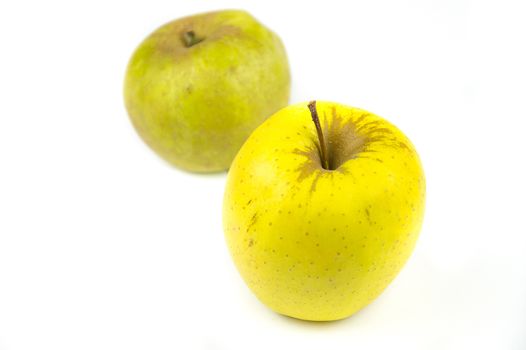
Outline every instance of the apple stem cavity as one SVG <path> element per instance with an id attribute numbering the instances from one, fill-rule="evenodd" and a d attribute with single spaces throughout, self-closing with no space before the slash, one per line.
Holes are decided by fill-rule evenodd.
<path id="1" fill-rule="evenodd" d="M 320 154 L 322 166 L 325 170 L 330 170 L 328 157 L 327 154 L 327 147 L 325 143 L 323 134 L 322 130 L 316 107 L 316 100 L 309 102 L 308 107 L 312 116 L 312 120 L 315 124 L 318 137 L 320 145 Z"/>
<path id="2" fill-rule="evenodd" d="M 191 31 L 187 31 L 183 32 L 182 37 L 183 42 L 186 48 L 187 47 L 188 48 L 193 46 L 204 40 L 204 38 L 198 38 L 195 33 L 194 31 L 190 30 Z"/>

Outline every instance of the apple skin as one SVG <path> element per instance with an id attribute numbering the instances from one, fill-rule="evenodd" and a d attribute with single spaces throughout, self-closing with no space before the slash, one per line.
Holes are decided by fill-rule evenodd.
<path id="1" fill-rule="evenodd" d="M 318 102 L 317 107 L 332 169 L 322 169 L 316 130 L 306 103 L 297 104 L 282 109 L 257 128 L 240 150 L 229 171 L 224 199 L 223 222 L 226 241 L 235 264 L 245 282 L 262 302 L 278 313 L 303 320 L 324 321 L 343 319 L 353 314 L 374 300 L 398 274 L 413 250 L 422 224 L 425 200 L 425 180 L 423 170 L 415 148 L 403 133 L 387 121 L 367 111 L 329 102 Z"/>
<path id="2" fill-rule="evenodd" d="M 228 169 L 235 155 L 250 133 L 268 117 L 288 103 L 290 88 L 290 75 L 286 53 L 280 38 L 257 21 L 247 12 L 235 10 L 225 10 L 182 18 L 161 26 L 143 41 L 133 54 L 127 68 L 124 87 L 125 104 L 134 127 L 145 142 L 164 159 L 176 166 L 192 172 L 214 172 Z M 184 40 L 184 34 L 192 31 L 196 38 L 204 40 L 187 47 Z"/>

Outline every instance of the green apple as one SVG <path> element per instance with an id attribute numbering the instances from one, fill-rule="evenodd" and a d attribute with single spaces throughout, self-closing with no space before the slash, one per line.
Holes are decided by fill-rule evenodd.
<path id="1" fill-rule="evenodd" d="M 223 211 L 224 232 L 231 255 L 243 279 L 260 300 L 278 313 L 305 320 L 325 321 L 345 318 L 358 311 L 378 296 L 397 275 L 413 250 L 422 224 L 425 196 L 425 179 L 418 155 L 410 141 L 401 131 L 384 119 L 363 110 L 329 102 L 310 102 L 286 107 L 275 114 L 254 131 L 238 153 L 228 174 Z"/>
<path id="2" fill-rule="evenodd" d="M 127 69 L 124 88 L 125 104 L 133 124 L 144 141 L 165 160 L 181 168 L 196 172 L 213 172 L 228 169 L 235 155 L 250 133 L 269 116 L 287 104 L 290 90 L 290 74 L 285 50 L 280 38 L 246 12 L 235 10 L 227 10 L 185 17 L 161 26 L 143 41 L 132 56 Z"/>

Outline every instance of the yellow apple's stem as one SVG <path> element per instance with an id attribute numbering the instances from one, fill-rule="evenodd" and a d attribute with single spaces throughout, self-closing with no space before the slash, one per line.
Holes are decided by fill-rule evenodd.
<path id="1" fill-rule="evenodd" d="M 323 168 L 329 170 L 329 163 L 327 155 L 327 149 L 321 127 L 318 115 L 316 108 L 316 100 L 309 102 L 308 107 L 310 111 L 312 117 L 312 121 L 313 121 L 316 127 L 318 137 L 320 145 L 321 160 Z"/>
<path id="2" fill-rule="evenodd" d="M 191 31 L 187 31 L 183 32 L 182 37 L 183 42 L 186 47 L 188 48 L 204 40 L 203 38 L 198 38 L 195 33 L 194 31 L 190 30 Z"/>

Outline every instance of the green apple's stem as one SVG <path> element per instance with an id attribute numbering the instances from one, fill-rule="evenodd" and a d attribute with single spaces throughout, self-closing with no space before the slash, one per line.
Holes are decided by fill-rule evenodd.
<path id="1" fill-rule="evenodd" d="M 187 31 L 183 32 L 182 37 L 183 42 L 186 47 L 188 48 L 204 40 L 204 38 L 198 38 L 195 33 L 194 31 L 190 30 L 191 31 Z"/>
<path id="2" fill-rule="evenodd" d="M 321 160 L 323 168 L 329 170 L 329 163 L 327 155 L 327 149 L 321 127 L 318 115 L 316 108 L 316 100 L 309 102 L 308 107 L 310 111 L 312 117 L 312 121 L 313 121 L 316 127 L 318 137 L 320 145 Z"/>

